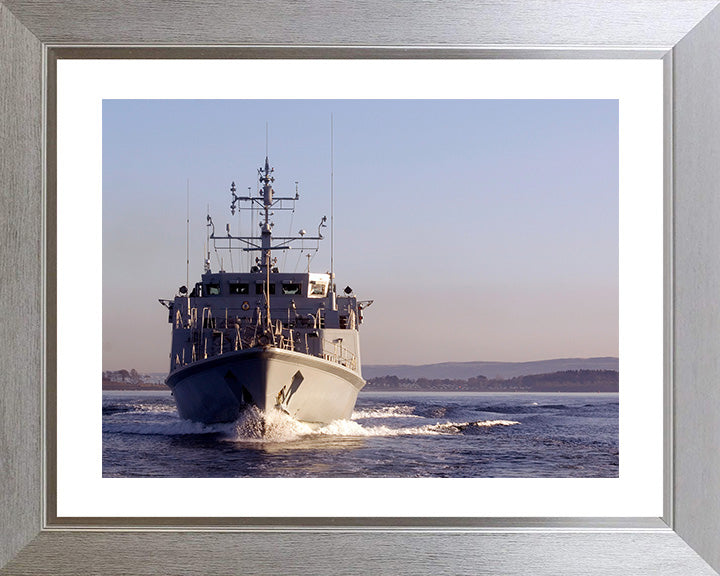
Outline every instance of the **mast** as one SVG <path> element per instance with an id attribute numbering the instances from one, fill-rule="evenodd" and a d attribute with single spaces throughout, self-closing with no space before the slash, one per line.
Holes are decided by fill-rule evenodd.
<path id="1" fill-rule="evenodd" d="M 270 213 L 269 211 L 273 204 L 273 192 L 272 184 L 275 179 L 271 175 L 275 168 L 269 168 L 269 161 L 266 155 L 264 168 L 258 169 L 259 179 L 262 185 L 262 189 L 264 216 L 264 220 L 261 224 L 261 251 L 260 266 L 263 273 L 271 267 L 272 224 L 269 219 Z"/>
<path id="2" fill-rule="evenodd" d="M 272 261 L 271 263 L 272 225 L 269 219 L 270 213 L 269 211 L 273 203 L 273 189 L 271 184 L 274 182 L 274 177 L 270 175 L 274 170 L 269 167 L 269 161 L 266 154 L 264 169 L 260 168 L 258 171 L 260 175 L 259 179 L 262 185 L 263 204 L 264 212 L 264 220 L 261 225 L 261 257 L 260 268 L 265 274 L 265 284 L 264 288 L 265 304 L 265 330 L 269 333 L 272 324 L 270 314 L 270 276 Z"/>
<path id="3" fill-rule="evenodd" d="M 264 166 L 258 169 L 260 187 L 256 195 L 251 195 L 248 188 L 248 196 L 238 196 L 235 182 L 232 182 L 230 189 L 232 200 L 230 207 L 231 214 L 235 215 L 235 210 L 240 210 L 239 202 L 248 202 L 252 215 L 259 206 L 262 216 L 260 226 L 261 232 L 260 236 L 233 236 L 228 225 L 226 227 L 226 235 L 216 236 L 213 221 L 208 213 L 207 257 L 205 263 L 205 271 L 210 272 L 209 261 L 210 241 L 212 240 L 216 253 L 218 249 L 239 249 L 246 252 L 259 251 L 261 256 L 255 258 L 255 265 L 250 268 L 250 273 L 260 273 L 264 276 L 265 318 L 263 330 L 268 342 L 273 342 L 272 325 L 270 314 L 270 274 L 278 271 L 274 266 L 278 259 L 272 257 L 272 251 L 290 249 L 292 243 L 297 241 L 314 240 L 318 242 L 323 239 L 321 229 L 326 226 L 327 217 L 323 216 L 318 226 L 317 236 L 305 237 L 305 230 L 301 230 L 298 236 L 289 236 L 273 237 L 272 232 L 273 224 L 270 220 L 271 210 L 294 210 L 295 202 L 300 198 L 297 186 L 294 196 L 287 197 L 275 195 L 272 185 L 276 179 L 272 176 L 274 169 L 269 166 L 269 158 L 266 153 Z M 286 206 L 284 202 L 289 202 L 293 206 Z M 235 246 L 233 240 L 239 241 Z"/>
<path id="4" fill-rule="evenodd" d="M 331 310 L 337 310 L 335 287 L 334 264 L 334 137 L 333 116 L 331 113 L 331 132 L 330 136 L 331 154 L 330 179 L 331 205 L 330 228 L 330 236 L 331 252 L 330 263 L 330 300 Z"/>
<path id="5" fill-rule="evenodd" d="M 239 196 L 234 181 L 230 188 L 232 199 L 230 208 L 233 215 L 239 208 L 239 202 L 246 202 L 250 204 L 251 215 L 259 206 L 263 215 L 260 224 L 261 232 L 260 237 L 254 236 L 235 236 L 228 233 L 222 236 L 215 236 L 214 231 L 209 237 L 219 249 L 240 249 L 247 252 L 258 251 L 262 254 L 255 259 L 255 266 L 251 267 L 251 272 L 263 272 L 266 276 L 275 269 L 273 267 L 278 258 L 272 258 L 272 250 L 287 250 L 293 242 L 307 240 L 321 241 L 323 237 L 320 231 L 326 226 L 327 217 L 323 216 L 318 226 L 318 232 L 316 236 L 305 236 L 305 230 L 301 231 L 299 236 L 273 236 L 272 231 L 274 224 L 270 220 L 270 216 L 277 210 L 284 211 L 295 210 L 295 202 L 300 199 L 297 187 L 294 196 L 276 196 L 272 186 L 275 179 L 272 175 L 274 169 L 270 167 L 268 158 L 266 155 L 264 166 L 258 169 L 260 187 L 257 195 L 251 195 L 249 191 L 247 196 Z M 231 240 L 238 240 L 238 245 L 230 245 Z M 288 201 L 292 206 L 285 205 Z"/>
<path id="6" fill-rule="evenodd" d="M 188 177 L 187 182 L 187 188 L 186 192 L 187 196 L 186 215 L 186 282 L 185 286 L 188 287 L 189 285 L 189 228 L 190 202 L 190 183 Z"/>
<path id="7" fill-rule="evenodd" d="M 335 131 L 333 124 L 333 115 L 330 113 L 330 310 L 337 310 L 337 304 L 335 292 L 335 145 L 333 139 Z"/>

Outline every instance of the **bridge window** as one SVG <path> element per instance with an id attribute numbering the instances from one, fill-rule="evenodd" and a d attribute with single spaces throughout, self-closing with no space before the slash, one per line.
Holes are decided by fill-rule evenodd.
<path id="1" fill-rule="evenodd" d="M 212 283 L 206 285 L 206 293 L 208 296 L 219 295 L 220 293 L 220 287 L 218 283 Z"/>
<path id="2" fill-rule="evenodd" d="M 245 294 L 245 295 L 249 294 L 249 283 L 229 283 L 229 293 L 232 294 Z"/>
<path id="3" fill-rule="evenodd" d="M 287 295 L 297 295 L 301 294 L 302 290 L 302 285 L 299 283 L 282 283 L 282 294 Z"/>
<path id="4" fill-rule="evenodd" d="M 312 281 L 311 279 L 310 284 L 309 296 L 321 297 L 326 295 L 327 283 L 320 281 Z"/>
<path id="5" fill-rule="evenodd" d="M 255 291 L 256 295 L 260 295 L 264 294 L 265 290 L 265 284 L 264 282 L 262 283 L 257 283 L 255 287 Z M 269 293 L 272 295 L 276 294 L 275 293 L 275 284 L 270 282 L 269 287 Z"/>

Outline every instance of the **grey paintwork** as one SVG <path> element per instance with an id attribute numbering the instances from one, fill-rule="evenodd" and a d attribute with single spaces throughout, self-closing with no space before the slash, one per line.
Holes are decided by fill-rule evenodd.
<path id="1" fill-rule="evenodd" d="M 358 374 L 338 364 L 299 352 L 269 348 L 257 348 L 233 352 L 197 362 L 174 372 L 167 381 L 173 392 L 181 417 L 206 423 L 234 421 L 245 406 L 253 405 L 264 411 L 278 409 L 301 421 L 315 423 L 326 423 L 350 417 L 359 391 L 366 383 Z"/>

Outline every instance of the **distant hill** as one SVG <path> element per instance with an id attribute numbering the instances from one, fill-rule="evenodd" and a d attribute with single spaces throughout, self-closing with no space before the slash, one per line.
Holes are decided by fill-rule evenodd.
<path id="1" fill-rule="evenodd" d="M 370 379 L 386 376 L 393 376 L 415 380 L 420 378 L 435 379 L 467 379 L 481 375 L 491 379 L 505 379 L 523 376 L 575 370 L 619 370 L 619 359 L 615 357 L 597 357 L 593 358 L 570 358 L 523 362 L 500 362 L 486 361 L 464 362 L 450 362 L 421 365 L 363 365 L 362 374 L 365 379 Z"/>

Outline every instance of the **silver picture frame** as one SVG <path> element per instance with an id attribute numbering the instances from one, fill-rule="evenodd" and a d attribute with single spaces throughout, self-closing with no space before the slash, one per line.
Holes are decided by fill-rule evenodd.
<path id="1" fill-rule="evenodd" d="M 0 0 L 0 311 L 0 383 L 0 574 L 466 574 L 560 574 L 713 575 L 720 569 L 720 341 L 720 249 L 720 9 L 718 0 L 633 0 L 603 3 L 508 0 L 460 0 L 456 2 L 311 0 L 302 4 L 224 0 L 198 3 L 127 0 L 64 1 Z M 55 515 L 54 316 L 54 67 L 59 58 L 640 58 L 663 59 L 665 74 L 665 498 L 662 518 L 435 518 L 117 519 L 67 519 Z"/>

